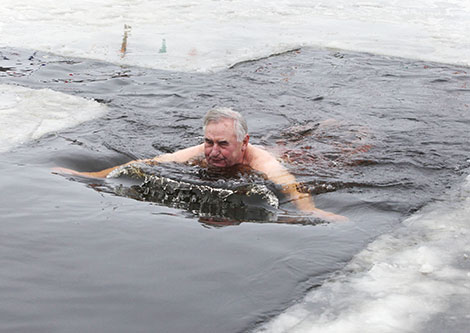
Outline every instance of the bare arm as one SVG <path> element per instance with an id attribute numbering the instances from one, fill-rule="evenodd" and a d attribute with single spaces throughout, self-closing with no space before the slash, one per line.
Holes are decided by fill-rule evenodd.
<path id="1" fill-rule="evenodd" d="M 252 156 L 257 156 L 252 159 L 251 167 L 266 174 L 268 178 L 275 183 L 281 185 L 285 194 L 293 201 L 299 210 L 312 213 L 317 216 L 324 219 L 334 221 L 347 221 L 346 217 L 338 215 L 316 208 L 312 197 L 307 193 L 302 193 L 298 191 L 298 184 L 294 176 L 285 168 L 268 152 L 262 149 L 252 146 L 254 152 Z"/>
<path id="2" fill-rule="evenodd" d="M 204 144 L 199 145 L 195 146 L 176 151 L 177 152 L 162 155 L 154 157 L 153 160 L 161 163 L 166 162 L 171 162 L 184 163 L 189 161 L 204 153 Z"/>
<path id="3" fill-rule="evenodd" d="M 52 169 L 54 173 L 67 174 L 74 175 L 91 178 L 106 178 L 106 176 L 114 170 L 122 166 L 124 166 L 138 161 L 130 161 L 130 162 L 120 165 L 105 169 L 100 171 L 92 172 L 81 172 L 71 169 L 66 168 L 58 167 Z"/>
<path id="4" fill-rule="evenodd" d="M 104 178 L 110 173 L 114 170 L 120 167 L 137 162 L 159 163 L 172 162 L 183 163 L 188 161 L 196 157 L 204 152 L 204 148 L 202 144 L 197 146 L 191 147 L 168 154 L 157 156 L 152 159 L 142 160 L 134 160 L 124 164 L 116 166 L 111 167 L 100 171 L 92 172 L 80 172 L 75 170 L 64 168 L 54 168 L 53 171 L 57 173 L 63 173 L 75 175 L 92 178 Z"/>

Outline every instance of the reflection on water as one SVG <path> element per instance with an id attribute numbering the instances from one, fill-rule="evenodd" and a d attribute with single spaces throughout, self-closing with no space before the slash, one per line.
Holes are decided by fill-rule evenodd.
<path id="1" fill-rule="evenodd" d="M 3 202 L 0 206 L 2 247 L 1 285 L 6 301 L 0 305 L 2 328 L 27 327 L 28 331 L 63 331 L 72 326 L 76 332 L 99 327 L 105 332 L 154 330 L 157 325 L 164 332 L 245 332 L 280 312 L 343 266 L 371 240 L 395 227 L 403 218 L 423 205 L 439 197 L 443 190 L 458 181 L 469 164 L 469 69 L 439 64 L 328 50 L 305 49 L 253 62 L 242 63 L 228 70 L 211 74 L 169 72 L 116 65 L 83 59 L 69 59 L 27 50 L 1 49 L 0 82 L 36 88 L 47 88 L 96 100 L 107 105 L 110 110 L 106 116 L 71 129 L 51 134 L 2 155 L 0 162 L 0 182 Z M 49 173 L 52 166 L 62 166 L 84 171 L 97 170 L 183 148 L 202 142 L 202 116 L 215 105 L 232 107 L 246 115 L 253 144 L 261 145 L 279 156 L 303 185 L 303 190 L 312 193 L 319 208 L 348 216 L 352 223 L 338 224 L 318 224 L 299 214 L 291 203 L 281 198 L 276 223 L 268 219 L 259 223 L 240 223 L 246 221 L 198 215 L 183 209 L 134 200 L 109 194 L 112 186 L 133 187 L 124 178 L 73 182 Z M 196 176 L 206 181 L 196 169 L 178 166 L 179 181 Z M 205 226 L 238 225 L 231 228 L 201 228 Z M 159 170 L 172 174 L 171 165 Z"/>

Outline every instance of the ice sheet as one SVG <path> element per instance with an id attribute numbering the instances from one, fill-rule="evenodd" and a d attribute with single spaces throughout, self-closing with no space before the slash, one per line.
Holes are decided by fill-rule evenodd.
<path id="1" fill-rule="evenodd" d="M 278 317 L 261 328 L 259 332 L 277 333 L 282 332 L 296 333 L 317 332 L 419 332 L 425 324 L 437 315 L 444 313 L 444 317 L 452 318 L 451 305 L 456 306 L 460 312 L 468 314 L 468 303 L 470 293 L 470 175 L 460 190 L 444 197 L 442 202 L 431 204 L 405 221 L 403 227 L 390 234 L 384 235 L 372 243 L 356 257 L 341 274 L 311 293 L 300 303 L 290 308 Z M 466 318 L 459 318 L 457 322 L 462 322 Z"/>
<path id="2" fill-rule="evenodd" d="M 4 152 L 13 147 L 31 140 L 37 139 L 45 134 L 61 130 L 65 128 L 75 126 L 83 122 L 102 116 L 106 111 L 106 107 L 98 102 L 45 89 L 35 90 L 18 86 L 6 85 L 0 85 L 0 122 L 1 126 L 0 137 L 0 152 Z"/>
<path id="3" fill-rule="evenodd" d="M 258 0 L 218 1 L 210 0 L 192 1 L 184 0 L 166 1 L 126 1 L 106 0 L 97 2 L 68 0 L 60 1 L 47 0 L 35 1 L 18 0 L 14 1 L 1 1 L 0 46 L 28 48 L 69 56 L 92 58 L 118 63 L 173 70 L 194 71 L 210 71 L 222 69 L 241 61 L 262 57 L 305 45 L 344 49 L 448 63 L 470 65 L 470 3 L 466 1 L 456 1 L 420 0 L 412 2 L 405 0 L 383 1 L 356 1 L 338 0 L 333 2 L 298 0 L 280 0 L 267 2 Z"/>

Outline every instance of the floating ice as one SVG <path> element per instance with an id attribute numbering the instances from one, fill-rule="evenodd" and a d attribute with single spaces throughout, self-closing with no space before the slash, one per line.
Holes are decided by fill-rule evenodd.
<path id="1" fill-rule="evenodd" d="M 202 216 L 249 221 L 276 221 L 276 211 L 279 206 L 279 201 L 277 197 L 266 185 L 253 183 L 221 187 L 221 183 L 205 182 L 198 180 L 178 179 L 180 175 L 173 175 L 174 179 L 160 174 L 159 169 L 142 162 L 136 162 L 119 167 L 109 174 L 107 178 L 114 178 L 122 176 L 128 176 L 132 178 L 142 180 L 141 184 L 128 187 L 120 186 L 114 190 L 119 194 L 131 197 L 140 200 L 161 203 L 195 212 Z"/>
<path id="2" fill-rule="evenodd" d="M 36 90 L 17 86 L 5 85 L 0 85 L 0 122 L 1 126 L 0 135 L 0 152 L 4 152 L 17 145 L 39 138 L 45 134 L 61 130 L 65 128 L 75 126 L 83 122 L 102 116 L 106 111 L 106 107 L 94 101 L 46 89 Z"/>

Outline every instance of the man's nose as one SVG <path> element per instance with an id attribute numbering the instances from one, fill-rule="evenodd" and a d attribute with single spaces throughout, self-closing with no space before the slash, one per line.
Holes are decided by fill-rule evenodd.
<path id="1" fill-rule="evenodd" d="M 220 149 L 218 145 L 216 144 L 214 144 L 211 151 L 210 155 L 212 156 L 216 156 L 220 153 Z"/>

